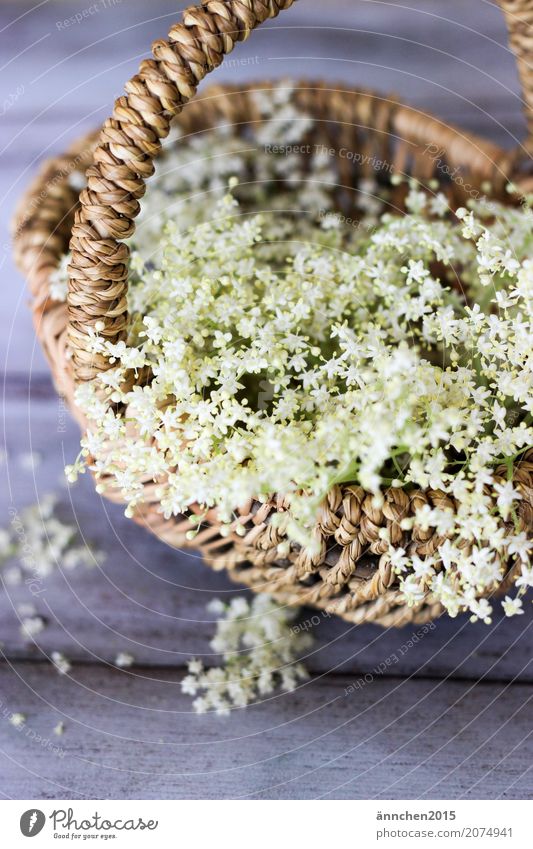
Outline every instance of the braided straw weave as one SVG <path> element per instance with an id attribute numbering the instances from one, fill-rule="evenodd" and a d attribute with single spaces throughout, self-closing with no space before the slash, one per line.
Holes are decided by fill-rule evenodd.
<path id="1" fill-rule="evenodd" d="M 291 6 L 294 0 L 208 0 L 199 7 L 190 7 L 169 33 L 168 40 L 154 42 L 152 58 L 144 60 L 100 132 L 84 138 L 64 155 L 47 163 L 22 200 L 13 225 L 16 260 L 31 286 L 36 330 L 51 367 L 56 385 L 83 429 L 85 422 L 73 402 L 74 387 L 108 367 L 107 360 L 88 351 L 87 336 L 98 320 L 104 324 L 103 334 L 113 342 L 125 337 L 127 325 L 128 248 L 123 241 L 132 234 L 146 183 L 173 119 L 185 134 L 206 131 L 224 120 L 244 132 L 260 120 L 252 96 L 253 89 L 269 87 L 267 83 L 252 87 L 212 86 L 182 110 L 193 97 L 199 83 L 253 28 Z M 155 495 L 156 483 L 147 481 L 144 502 L 133 518 L 173 547 L 195 546 L 215 569 L 227 569 L 232 578 L 259 591 L 268 591 L 285 604 L 309 604 L 355 622 L 374 621 L 386 626 L 425 622 L 441 614 L 441 607 L 429 594 L 421 604 L 407 608 L 399 591 L 397 579 L 386 556 L 384 536 L 420 558 L 435 553 L 444 538 L 416 525 L 408 533 L 399 525 L 425 503 L 453 510 L 453 500 L 441 491 L 388 490 L 379 509 L 370 495 L 355 485 L 334 486 L 323 503 L 313 533 L 317 544 L 312 553 L 295 545 L 280 559 L 278 545 L 285 540 L 282 531 L 270 521 L 273 514 L 291 508 L 286 497 L 276 494 L 266 504 L 254 501 L 241 508 L 232 529 L 241 524 L 240 532 L 222 536 L 215 511 L 211 511 L 192 544 L 185 538 L 190 526 L 187 516 L 164 519 Z M 490 182 L 494 196 L 503 199 L 509 179 L 527 191 L 533 184 L 527 151 L 533 148 L 533 73 L 527 59 L 533 38 L 533 0 L 501 0 L 522 81 L 529 133 L 528 142 L 511 152 L 385 96 L 333 84 L 306 82 L 294 86 L 294 104 L 314 118 L 320 140 L 337 149 L 344 146 L 361 153 L 358 162 L 384 161 L 393 172 L 409 174 L 422 181 L 440 180 L 451 204 L 462 204 L 471 190 Z M 522 497 L 518 516 L 522 530 L 533 528 L 533 451 L 528 452 L 515 474 L 515 485 Z M 49 297 L 49 278 L 70 242 L 72 257 L 67 306 Z M 339 159 L 339 186 L 353 189 L 372 167 Z M 87 186 L 78 196 L 68 176 L 86 168 Z M 514 564 L 509 562 L 502 590 L 512 582 Z M 120 494 L 108 486 L 105 495 L 120 502 Z M 443 173 L 460 173 L 462 179 L 446 180 Z M 401 208 L 401 186 L 393 202 Z M 506 468 L 497 473 L 506 480 Z"/>

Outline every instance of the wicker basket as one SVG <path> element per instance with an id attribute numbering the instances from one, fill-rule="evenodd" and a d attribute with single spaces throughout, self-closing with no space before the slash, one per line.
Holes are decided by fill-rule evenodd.
<path id="1" fill-rule="evenodd" d="M 47 163 L 21 203 L 14 224 L 15 256 L 31 287 L 36 330 L 47 357 L 57 386 L 83 428 L 79 410 L 71 402 L 76 383 L 91 379 L 108 364 L 88 352 L 87 332 L 98 321 L 104 321 L 106 338 L 117 340 L 124 336 L 127 324 L 128 247 L 121 241 L 132 234 L 140 200 L 171 121 L 175 119 L 185 133 L 209 130 L 224 119 L 244 132 L 258 120 L 250 94 L 252 88 L 212 86 L 182 110 L 195 94 L 198 83 L 257 25 L 292 5 L 293 0 L 206 0 L 201 7 L 188 8 L 165 40 L 153 44 L 153 58 L 143 61 L 99 134 L 83 138 L 68 153 Z M 359 486 L 334 486 L 322 506 L 314 531 L 320 553 L 314 555 L 294 545 L 286 557 L 279 559 L 280 533 L 269 520 L 275 512 L 289 508 L 283 494 L 271 498 L 267 503 L 251 502 L 238 512 L 246 533 L 221 537 L 216 513 L 212 510 L 193 544 L 216 569 L 226 568 L 233 579 L 258 591 L 270 591 L 281 603 L 311 605 L 354 622 L 374 621 L 386 626 L 426 622 L 443 611 L 431 595 L 414 608 L 405 606 L 379 531 L 388 527 L 391 541 L 422 557 L 435 552 L 442 540 L 431 530 L 402 531 L 399 522 L 425 503 L 454 508 L 453 501 L 442 492 L 390 489 L 380 510 Z M 523 86 L 530 137 L 527 145 L 510 152 L 390 98 L 333 84 L 307 82 L 296 85 L 293 97 L 298 107 L 314 116 L 319 134 L 329 146 L 360 151 L 359 162 L 384 161 L 398 173 L 410 174 L 421 181 L 439 180 L 451 204 L 461 205 L 472 188 L 491 186 L 493 195 L 503 200 L 509 179 L 529 191 L 533 186 L 528 154 L 533 136 L 533 76 L 526 60 L 533 30 L 533 0 L 501 0 Z M 173 547 L 191 546 L 185 535 L 190 526 L 187 516 L 164 520 L 155 496 L 155 483 L 148 481 L 145 502 L 133 518 Z M 515 473 L 515 484 L 522 494 L 519 519 L 524 529 L 533 526 L 533 452 L 528 453 Z M 70 242 L 73 253 L 67 306 L 49 297 L 49 278 Z M 354 189 L 365 174 L 365 166 L 339 159 L 339 183 Z M 73 170 L 87 170 L 87 187 L 78 195 L 69 178 Z M 509 562 L 503 588 L 512 581 L 514 564 Z M 109 489 L 106 495 L 119 502 L 118 494 Z M 393 202 L 401 207 L 402 187 Z"/>

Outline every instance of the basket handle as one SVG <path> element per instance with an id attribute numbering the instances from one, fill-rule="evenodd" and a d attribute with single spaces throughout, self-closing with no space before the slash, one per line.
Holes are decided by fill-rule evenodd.
<path id="1" fill-rule="evenodd" d="M 255 27 L 293 5 L 294 0 L 203 0 L 202 6 L 192 6 L 183 11 L 182 20 L 171 28 L 167 41 L 159 40 L 152 45 L 153 58 L 142 60 L 138 73 L 125 86 L 126 95 L 116 100 L 112 116 L 104 122 L 91 167 L 87 171 L 87 187 L 81 192 L 70 244 L 72 255 L 69 271 L 68 314 L 68 341 L 76 383 L 88 381 L 110 366 L 107 359 L 89 350 L 89 334 L 99 321 L 103 325 L 102 336 L 115 342 L 125 337 L 127 322 L 127 290 L 129 250 L 122 240 L 134 233 L 133 220 L 140 210 L 139 201 L 145 191 L 145 181 L 154 171 L 153 161 L 169 131 L 171 121 L 195 94 L 198 84 L 210 71 L 218 66 L 238 41 L 244 41 Z"/>
<path id="2" fill-rule="evenodd" d="M 154 171 L 153 161 L 168 133 L 171 120 L 195 94 L 198 84 L 233 48 L 236 42 L 244 40 L 255 27 L 293 5 L 294 0 L 202 0 L 201 6 L 192 6 L 184 11 L 181 22 L 171 28 L 167 41 L 157 40 L 152 47 L 153 58 L 142 61 L 138 73 L 125 86 L 126 95 L 116 100 L 112 116 L 104 123 L 93 161 L 87 172 L 87 188 L 81 192 L 70 243 L 72 258 L 69 269 L 68 316 L 68 340 L 75 382 L 88 381 L 109 367 L 108 359 L 89 350 L 89 335 L 97 323 L 103 324 L 102 335 L 113 342 L 126 336 L 127 320 L 128 246 L 122 241 L 134 233 L 134 219 L 140 210 L 139 201 L 145 191 L 145 181 Z M 533 48 L 533 0 L 498 0 L 506 18 L 511 48 L 516 56 L 523 89 L 529 136 L 526 145 L 533 150 L 533 69 L 527 59 Z"/>
<path id="3" fill-rule="evenodd" d="M 504 12 L 509 38 L 510 47 L 516 59 L 523 97 L 523 107 L 527 124 L 527 138 L 522 145 L 526 151 L 533 155 L 533 0 L 498 0 L 499 4 Z"/>

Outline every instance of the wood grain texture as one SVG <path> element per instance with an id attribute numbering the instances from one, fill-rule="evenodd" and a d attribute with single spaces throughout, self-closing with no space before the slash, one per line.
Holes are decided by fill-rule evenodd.
<path id="1" fill-rule="evenodd" d="M 89 479 L 69 491 L 62 485 L 62 466 L 77 454 L 77 433 L 54 396 L 45 362 L 35 343 L 23 282 L 12 267 L 7 230 L 14 204 L 42 160 L 59 151 L 103 119 L 153 39 L 164 35 L 176 14 L 176 0 L 126 0 L 67 28 L 60 23 L 90 3 L 51 1 L 28 14 L 29 2 L 0 4 L 1 53 L 0 102 L 0 259 L 3 299 L 0 315 L 0 358 L 5 367 L 2 421 L 9 458 L 2 471 L 0 514 L 6 524 L 12 511 L 39 500 L 46 491 L 60 491 L 62 516 L 77 522 L 84 537 L 108 553 L 103 568 L 66 570 L 61 562 L 36 599 L 25 585 L 0 589 L 0 640 L 7 660 L 0 664 L 0 795 L 9 798 L 463 798 L 531 798 L 532 613 L 509 620 L 496 615 L 491 626 L 443 618 L 411 648 L 404 650 L 416 629 L 384 630 L 373 625 L 356 628 L 333 618 L 316 621 L 304 610 L 317 641 L 306 662 L 316 677 L 295 693 L 276 697 L 228 719 L 195 716 L 179 685 L 186 659 L 199 654 L 211 663 L 208 643 L 213 627 L 204 605 L 214 596 L 226 597 L 240 591 L 224 576 L 205 567 L 194 554 L 172 551 L 123 517 L 120 510 L 98 498 Z M 304 0 L 244 45 L 212 78 L 227 81 L 310 75 L 398 93 L 410 102 L 511 147 L 524 132 L 515 62 L 507 49 L 500 10 L 483 0 L 391 0 Z M 48 625 L 33 643 L 21 636 L 16 605 L 33 601 Z M 47 659 L 57 649 L 77 662 L 69 679 L 57 675 Z M 130 651 L 137 659 L 132 671 L 120 671 L 111 666 L 118 651 Z M 43 458 L 34 475 L 22 468 L 19 457 L 32 450 Z M 27 714 L 27 726 L 19 732 L 6 719 L 13 710 Z M 56 738 L 51 731 L 61 717 L 66 721 L 66 735 Z M 51 740 L 50 746 L 36 741 L 36 734 Z"/>
<path id="2" fill-rule="evenodd" d="M 227 718 L 192 715 L 189 698 L 180 693 L 177 671 L 138 668 L 133 673 L 75 666 L 67 678 L 30 663 L 0 668 L 1 710 L 22 710 L 27 716 L 26 727 L 19 731 L 0 716 L 1 770 L 0 789 L 10 797 L 49 798 L 346 798 L 351 799 L 532 798 L 530 729 L 532 687 L 379 678 L 351 693 L 352 678 L 340 676 L 314 679 L 290 694 L 278 695 Z M 65 733 L 59 738 L 51 733 L 58 720 L 65 721 Z"/>

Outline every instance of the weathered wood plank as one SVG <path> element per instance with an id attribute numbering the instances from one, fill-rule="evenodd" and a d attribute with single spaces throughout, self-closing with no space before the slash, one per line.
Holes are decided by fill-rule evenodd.
<path id="1" fill-rule="evenodd" d="M 492 115 L 504 110 L 519 115 L 518 85 L 514 61 L 506 47 L 505 27 L 499 9 L 476 0 L 466 5 L 459 0 L 419 0 L 411 8 L 392 3 L 328 4 L 327 11 L 317 0 L 307 0 L 259 30 L 209 77 L 223 82 L 287 75 L 341 79 L 387 92 L 393 89 L 416 104 L 463 118 L 478 128 L 487 127 L 487 132 L 505 132 L 505 128 L 489 127 Z M 63 132 L 75 135 L 77 120 L 88 120 L 90 111 L 109 108 L 154 38 L 163 36 L 176 13 L 174 5 L 162 0 L 151 6 L 149 15 L 143 3 L 131 2 L 117 6 L 89 17 L 81 24 L 59 29 L 63 7 L 57 3 L 45 5 L 15 25 L 7 54 L 10 70 L 0 81 L 2 99 L 15 94 L 14 103 L 6 108 L 4 117 L 23 125 L 28 120 L 45 126 L 55 115 L 63 120 Z M 28 126 L 24 144 L 34 141 L 37 153 L 49 146 Z M 81 2 L 68 4 L 72 14 L 87 7 Z M 21 51 L 35 43 L 30 52 Z M 20 84 L 25 90 L 17 95 Z"/>
<path id="2" fill-rule="evenodd" d="M 319 798 L 532 798 L 530 718 L 531 686 L 473 685 L 462 682 L 375 680 L 356 692 L 350 692 L 351 678 L 341 676 L 312 680 L 293 693 L 280 695 L 226 718 L 193 715 L 189 698 L 180 693 L 178 672 L 137 669 L 134 673 L 112 671 L 96 667 L 75 667 L 66 678 L 34 664 L 18 664 L 13 668 L 0 667 L 1 712 L 23 711 L 28 721 L 20 731 L 0 715 L 0 791 L 12 798 Z M 51 731 L 59 720 L 65 721 L 66 732 L 58 738 Z"/>
<path id="3" fill-rule="evenodd" d="M 9 658 L 46 658 L 56 649 L 76 660 L 112 662 L 118 651 L 129 650 L 140 664 L 181 666 L 194 654 L 208 657 L 212 615 L 205 611 L 206 603 L 215 596 L 225 597 L 239 591 L 222 573 L 215 573 L 202 564 L 194 552 L 175 552 L 123 516 L 121 509 L 99 498 L 88 478 L 61 495 L 61 514 L 78 524 L 83 537 L 107 553 L 108 560 L 101 568 L 70 570 L 61 567 L 43 581 L 42 590 L 36 597 L 25 584 L 0 591 L 0 639 Z M 372 625 L 355 627 L 335 618 L 325 619 L 307 611 L 301 615 L 316 635 L 316 645 L 306 662 L 313 671 L 345 671 L 366 673 L 388 660 L 385 674 L 475 678 L 533 681 L 532 647 L 533 643 L 533 621 L 529 603 L 526 615 L 509 620 L 497 614 L 492 625 L 470 624 L 465 617 L 454 620 L 444 617 L 409 650 L 404 647 L 418 629 L 385 630 Z M 76 456 L 78 435 L 75 426 L 67 421 L 59 402 L 37 395 L 25 400 L 21 397 L 7 405 L 3 414 L 9 458 L 4 469 L 2 523 L 8 524 L 11 513 L 39 500 L 46 491 L 61 491 L 63 464 Z M 37 612 L 48 620 L 48 626 L 31 642 L 20 633 L 17 605 L 34 602 Z M 32 450 L 43 459 L 34 472 L 22 469 L 18 457 Z"/>

